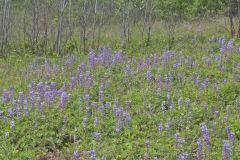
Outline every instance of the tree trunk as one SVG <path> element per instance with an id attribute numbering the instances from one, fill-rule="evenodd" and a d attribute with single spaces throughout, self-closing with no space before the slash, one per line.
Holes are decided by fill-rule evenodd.
<path id="1" fill-rule="evenodd" d="M 231 0 L 229 0 L 229 12 L 228 10 L 229 13 L 230 27 L 231 36 L 233 37 L 235 34 L 234 24 L 233 17 L 233 10 Z"/>
<path id="2" fill-rule="evenodd" d="M 57 54 L 60 54 L 61 43 L 62 35 L 62 24 L 64 12 L 65 6 L 66 8 L 67 0 L 60 0 L 59 8 L 58 21 L 58 26 L 57 37 L 55 43 L 55 47 L 54 47 Z"/>
<path id="3" fill-rule="evenodd" d="M 3 9 L 2 9 L 3 11 L 1 19 L 1 25 L 0 36 L 1 34 L 0 41 L 0 50 L 1 48 L 0 52 L 3 53 L 5 52 L 6 46 L 8 43 L 8 37 L 10 25 L 10 0 L 5 0 L 3 5 Z"/>
<path id="4" fill-rule="evenodd" d="M 94 14 L 93 17 L 94 15 L 93 20 L 93 30 L 92 37 L 93 35 L 92 40 L 92 47 L 96 46 L 95 45 L 95 33 L 96 27 L 97 13 L 97 8 L 98 2 L 99 1 L 95 0 L 94 10 Z"/>

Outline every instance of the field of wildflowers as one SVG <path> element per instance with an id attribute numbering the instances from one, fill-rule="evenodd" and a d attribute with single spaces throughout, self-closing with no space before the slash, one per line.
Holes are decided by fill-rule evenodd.
<path id="1" fill-rule="evenodd" d="M 165 160 L 174 159 L 185 160 L 220 159 L 227 160 L 240 158 L 240 46 L 232 40 L 221 37 L 214 37 L 205 42 L 204 54 L 199 55 L 197 49 L 189 49 L 189 54 L 179 51 L 165 49 L 161 52 L 138 56 L 109 48 L 103 48 L 99 50 L 90 50 L 88 55 L 77 56 L 73 54 L 60 58 L 25 57 L 23 61 L 9 58 L 6 62 L 1 61 L 0 72 L 1 76 L 0 85 L 0 159 L 88 159 L 92 160 L 99 159 L 144 159 Z"/>

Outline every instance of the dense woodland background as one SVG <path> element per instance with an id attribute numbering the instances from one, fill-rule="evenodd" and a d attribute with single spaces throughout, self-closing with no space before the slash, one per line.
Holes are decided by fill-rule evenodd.
<path id="1" fill-rule="evenodd" d="M 240 0 L 0 0 L 0 51 L 1 55 L 6 55 L 15 52 L 20 53 L 27 52 L 40 55 L 47 54 L 64 54 L 68 52 L 86 52 L 91 48 L 97 49 L 101 46 L 118 46 L 123 48 L 129 45 L 136 45 L 135 41 L 141 45 L 147 46 L 151 45 L 152 36 L 157 34 L 164 33 L 167 37 L 166 46 L 171 47 L 175 41 L 175 32 L 178 25 L 183 23 L 196 21 L 200 23 L 203 20 L 213 20 L 220 16 L 224 18 L 227 23 L 223 28 L 229 32 L 234 37 L 240 37 L 240 12 L 239 8 L 240 4 Z"/>

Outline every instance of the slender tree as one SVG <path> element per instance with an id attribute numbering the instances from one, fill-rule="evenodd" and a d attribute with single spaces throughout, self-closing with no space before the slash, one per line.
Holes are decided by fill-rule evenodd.
<path id="1" fill-rule="evenodd" d="M 58 27 L 56 40 L 54 46 L 55 52 L 59 54 L 60 54 L 61 43 L 62 39 L 63 25 L 63 21 L 64 11 L 66 7 L 68 0 L 59 0 L 58 16 Z"/>
<path id="2" fill-rule="evenodd" d="M 0 45 L 1 53 L 4 53 L 6 49 L 6 47 L 8 43 L 10 24 L 10 13 L 11 1 L 9 0 L 4 0 L 2 8 L 1 18 L 0 35 L 1 35 L 0 38 Z"/>

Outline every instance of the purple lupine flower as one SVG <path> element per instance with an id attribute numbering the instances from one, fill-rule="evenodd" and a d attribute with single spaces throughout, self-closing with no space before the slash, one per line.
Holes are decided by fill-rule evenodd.
<path id="1" fill-rule="evenodd" d="M 169 117 L 168 120 L 165 126 L 166 130 L 170 130 L 170 125 L 171 121 Z"/>
<path id="2" fill-rule="evenodd" d="M 230 52 L 232 53 L 233 51 L 233 41 L 231 39 L 228 43 L 227 47 Z"/>
<path id="3" fill-rule="evenodd" d="M 100 105 L 100 110 L 103 117 L 105 114 L 105 108 L 103 104 L 101 107 Z"/>
<path id="4" fill-rule="evenodd" d="M 94 78 L 91 73 L 90 71 L 86 71 L 85 79 L 85 83 L 87 84 L 85 84 L 87 88 L 91 87 L 93 83 L 94 79 Z"/>
<path id="5" fill-rule="evenodd" d="M 5 105 L 9 100 L 9 92 L 5 89 L 4 88 L 2 99 L 2 101 Z"/>
<path id="6" fill-rule="evenodd" d="M 225 48 L 221 47 L 219 50 L 220 50 L 220 58 L 223 54 L 224 56 L 225 50 Z"/>
<path id="7" fill-rule="evenodd" d="M 111 107 L 111 102 L 106 102 L 106 104 L 105 105 L 107 110 L 109 111 Z"/>
<path id="8" fill-rule="evenodd" d="M 129 113 L 126 111 L 124 112 L 123 113 L 123 119 L 125 123 L 129 123 L 131 121 L 131 117 Z"/>
<path id="9" fill-rule="evenodd" d="M 178 63 L 175 62 L 173 65 L 174 70 L 175 72 L 178 66 Z"/>
<path id="10" fill-rule="evenodd" d="M 84 63 L 80 63 L 82 64 L 78 65 L 78 73 L 79 75 L 83 73 L 84 69 L 86 69 L 86 64 Z"/>
<path id="11" fill-rule="evenodd" d="M 202 159 L 202 153 L 203 155 L 202 150 L 202 142 L 200 137 L 197 141 L 197 155 L 198 159 Z"/>
<path id="12" fill-rule="evenodd" d="M 201 129 L 203 137 L 205 141 L 206 145 L 208 148 L 209 150 L 210 148 L 210 137 L 207 127 L 205 123 L 202 123 L 201 125 Z"/>
<path id="13" fill-rule="evenodd" d="M 219 111 L 215 111 L 215 115 L 217 119 L 218 118 L 220 117 L 220 112 Z"/>
<path id="14" fill-rule="evenodd" d="M 98 106 L 97 102 L 92 102 L 91 104 L 93 108 L 97 110 Z"/>
<path id="15" fill-rule="evenodd" d="M 198 86 L 200 81 L 198 78 L 198 76 L 194 76 L 194 82 L 196 86 Z"/>
<path id="16" fill-rule="evenodd" d="M 33 109 L 34 109 L 34 104 L 35 92 L 34 91 L 30 91 L 29 96 L 30 102 Z"/>
<path id="17" fill-rule="evenodd" d="M 175 136 L 175 141 L 177 147 L 178 145 L 178 141 L 180 137 L 180 135 L 177 131 L 177 133 L 175 133 L 174 138 Z"/>
<path id="18" fill-rule="evenodd" d="M 37 86 L 38 90 L 41 95 L 43 95 L 45 91 L 43 82 L 39 82 Z"/>
<path id="19" fill-rule="evenodd" d="M 228 140 L 223 140 L 223 144 L 222 155 L 222 160 L 231 160 L 232 158 L 232 152 L 230 144 L 230 141 Z"/>
<path id="20" fill-rule="evenodd" d="M 186 152 L 182 153 L 181 153 L 179 157 L 179 160 L 189 160 L 189 154 Z"/>
<path id="21" fill-rule="evenodd" d="M 46 73 L 50 73 L 51 69 L 51 67 L 48 61 L 46 60 L 48 59 L 45 59 L 44 68 Z"/>
<path id="22" fill-rule="evenodd" d="M 163 127 L 162 123 L 160 123 L 158 129 L 159 133 L 163 131 Z"/>
<path id="23" fill-rule="evenodd" d="M 75 148 L 73 155 L 74 159 L 75 159 L 79 158 L 79 154 L 77 150 Z"/>
<path id="24" fill-rule="evenodd" d="M 68 96 L 66 92 L 64 92 L 61 94 L 60 105 L 63 109 L 64 108 L 66 104 L 66 102 L 68 98 Z"/>
<path id="25" fill-rule="evenodd" d="M 113 59 L 113 64 L 115 64 L 119 62 L 123 59 L 122 53 L 120 52 L 116 52 Z"/>
<path id="26" fill-rule="evenodd" d="M 152 74 L 151 69 L 149 69 L 146 74 L 146 78 L 148 82 L 152 79 L 153 75 Z"/>
<path id="27" fill-rule="evenodd" d="M 87 105 L 90 99 L 90 96 L 87 94 L 85 94 L 84 99 L 84 100 Z"/>
<path id="28" fill-rule="evenodd" d="M 20 105 L 22 105 L 24 101 L 24 96 L 23 92 L 19 92 L 19 96 L 18 103 Z"/>
<path id="29" fill-rule="evenodd" d="M 29 114 L 28 103 L 26 99 L 24 101 L 24 112 L 26 117 L 29 117 Z"/>
<path id="30" fill-rule="evenodd" d="M 21 118 L 20 107 L 19 109 L 19 104 L 16 103 L 16 100 L 13 100 L 12 104 L 15 109 L 16 113 L 16 114 L 19 120 Z"/>
<path id="31" fill-rule="evenodd" d="M 99 87 L 99 102 L 103 102 L 104 100 L 104 85 L 102 82 Z"/>
<path id="32" fill-rule="evenodd" d="M 209 83 L 209 78 L 207 76 L 206 79 L 204 81 L 204 88 L 207 88 Z"/>
<path id="33" fill-rule="evenodd" d="M 56 90 L 56 83 L 55 82 L 51 82 L 50 87 L 51 90 Z"/>
<path id="34" fill-rule="evenodd" d="M 77 83 L 77 78 L 73 76 L 71 77 L 70 78 L 70 88 L 73 89 L 76 87 Z"/>
<path id="35" fill-rule="evenodd" d="M 90 152 L 91 158 L 91 160 L 96 160 L 95 150 L 94 152 L 93 148 Z"/>
<path id="36" fill-rule="evenodd" d="M 128 76 L 129 78 L 131 73 L 130 66 L 126 66 L 124 70 L 125 72 L 125 78 L 126 82 L 128 80 Z"/>
<path id="37" fill-rule="evenodd" d="M 99 93 L 99 102 L 103 102 L 104 100 L 104 91 L 100 90 Z"/>
<path id="38" fill-rule="evenodd" d="M 51 101 L 51 92 L 50 91 L 46 91 L 44 94 L 44 99 L 49 105 Z"/>
<path id="39" fill-rule="evenodd" d="M 122 117 L 123 111 L 121 108 L 117 108 L 115 112 L 115 116 L 119 119 Z"/>
<path id="40" fill-rule="evenodd" d="M 231 131 L 230 127 L 227 127 L 226 130 L 228 136 L 228 140 L 233 141 L 235 137 L 235 134 Z"/>
<path id="41" fill-rule="evenodd" d="M 164 82 L 166 89 L 168 87 L 169 83 L 169 79 L 168 75 L 165 74 L 164 77 Z"/>

